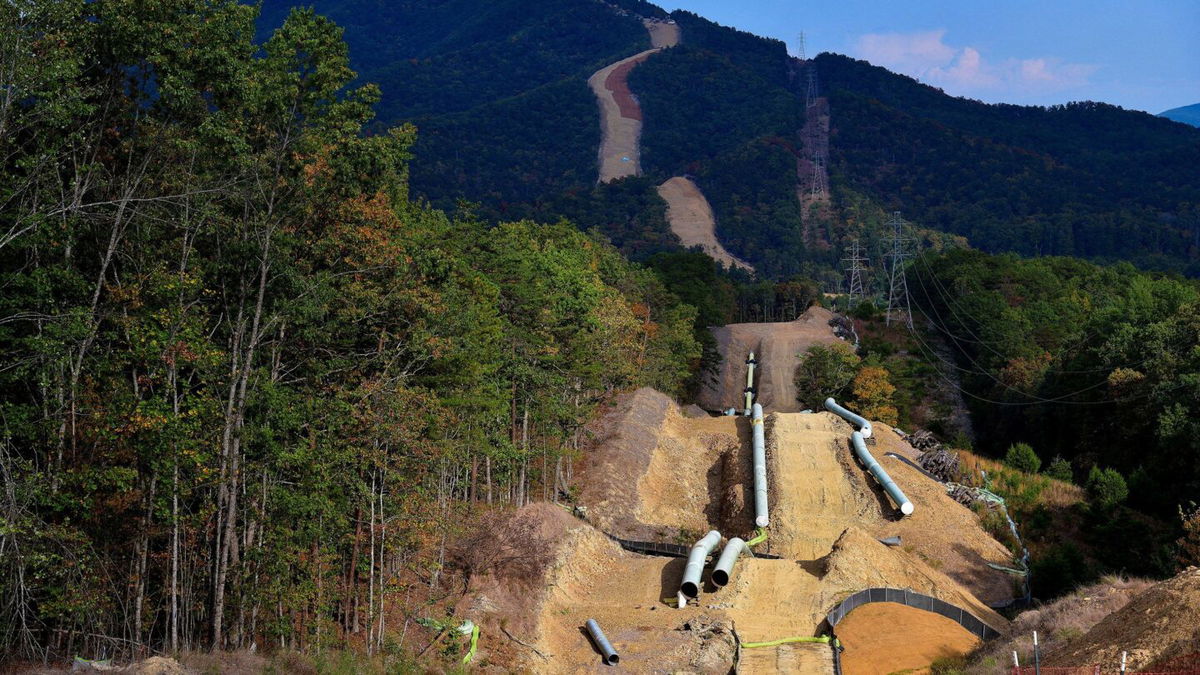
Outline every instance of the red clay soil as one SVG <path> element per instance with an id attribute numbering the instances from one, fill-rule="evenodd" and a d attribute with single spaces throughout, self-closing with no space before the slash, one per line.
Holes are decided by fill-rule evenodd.
<path id="1" fill-rule="evenodd" d="M 612 71 L 605 80 L 605 88 L 612 92 L 622 117 L 641 121 L 643 117 L 639 104 L 628 87 L 627 76 L 632 69 L 652 54 L 648 53 L 622 64 Z"/>
<path id="2" fill-rule="evenodd" d="M 838 640 L 843 644 L 842 667 L 845 675 L 872 675 L 914 670 L 921 673 L 936 659 L 964 655 L 980 643 L 977 637 L 957 623 L 938 614 L 895 603 L 869 603 L 852 611 L 837 627 Z"/>

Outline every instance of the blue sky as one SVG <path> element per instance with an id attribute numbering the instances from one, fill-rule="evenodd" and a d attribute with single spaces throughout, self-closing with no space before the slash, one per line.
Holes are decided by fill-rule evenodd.
<path id="1" fill-rule="evenodd" d="M 686 9 L 725 25 L 784 40 L 795 54 L 798 32 L 805 32 L 807 56 L 827 50 L 861 58 L 944 89 L 947 93 L 986 101 L 1044 105 L 1077 100 L 1097 100 L 1152 113 L 1200 102 L 1200 0 L 964 0 L 952 1 L 930 0 L 834 0 L 822 3 L 779 0 L 680 0 L 657 3 L 669 10 Z"/>

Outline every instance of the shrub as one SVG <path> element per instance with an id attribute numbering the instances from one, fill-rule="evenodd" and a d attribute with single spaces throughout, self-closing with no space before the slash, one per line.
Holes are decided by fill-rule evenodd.
<path id="1" fill-rule="evenodd" d="M 1200 507 L 1195 502 L 1191 502 L 1188 510 L 1178 507 L 1182 528 L 1184 534 L 1176 541 L 1177 551 L 1177 561 L 1182 568 L 1193 565 L 1200 565 Z"/>
<path id="2" fill-rule="evenodd" d="M 1005 457 L 1005 463 L 1015 469 L 1029 473 L 1037 473 L 1041 466 L 1041 461 L 1031 446 L 1025 443 L 1017 443 L 1009 447 Z"/>
<path id="3" fill-rule="evenodd" d="M 1073 481 L 1073 472 L 1070 462 L 1058 454 L 1046 469 L 1045 474 L 1049 477 L 1068 482 Z"/>
<path id="4" fill-rule="evenodd" d="M 1090 470 L 1086 488 L 1089 496 L 1093 503 L 1105 509 L 1111 508 L 1124 501 L 1128 496 L 1128 488 L 1122 475 L 1114 469 L 1110 468 L 1101 469 L 1094 465 Z"/>
<path id="5" fill-rule="evenodd" d="M 1067 543 L 1052 548 L 1044 555 L 1032 562 L 1030 579 L 1034 595 L 1043 600 L 1061 595 L 1069 591 L 1087 578 L 1088 570 L 1082 554 L 1075 545 Z"/>
<path id="6" fill-rule="evenodd" d="M 794 377 L 797 390 L 797 400 L 804 405 L 817 410 L 826 397 L 840 398 L 853 380 L 859 366 L 860 359 L 849 346 L 841 343 L 830 345 L 814 345 L 808 349 L 796 370 Z"/>

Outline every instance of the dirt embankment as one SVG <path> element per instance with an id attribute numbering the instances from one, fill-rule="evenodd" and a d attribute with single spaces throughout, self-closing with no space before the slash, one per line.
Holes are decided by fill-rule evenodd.
<path id="1" fill-rule="evenodd" d="M 753 267 L 729 253 L 717 239 L 715 233 L 715 219 L 710 204 L 693 181 L 683 177 L 673 177 L 658 187 L 658 194 L 668 203 L 667 218 L 672 232 L 678 237 L 685 248 L 700 246 L 705 253 L 724 266 L 730 268 L 736 267 L 753 272 Z"/>
<path id="2" fill-rule="evenodd" d="M 831 344 L 842 341 L 828 324 L 833 314 L 822 307 L 812 307 L 795 321 L 774 323 L 743 323 L 711 328 L 723 361 L 714 377 L 705 381 L 698 398 L 699 406 L 709 410 L 722 410 L 729 407 L 742 408 L 746 374 L 746 357 L 754 350 L 758 363 L 756 374 L 757 401 L 769 412 L 796 412 L 802 409 L 796 398 L 794 375 L 804 351 L 813 344 Z"/>
<path id="3" fill-rule="evenodd" d="M 587 80 L 598 101 L 601 114 L 602 140 L 598 152 L 599 182 L 606 182 L 620 178 L 640 174 L 640 140 L 642 113 L 635 96 L 628 87 L 627 78 L 629 71 L 639 63 L 661 50 L 679 44 L 679 26 L 659 21 L 644 20 L 653 48 L 613 63 L 599 70 Z"/>

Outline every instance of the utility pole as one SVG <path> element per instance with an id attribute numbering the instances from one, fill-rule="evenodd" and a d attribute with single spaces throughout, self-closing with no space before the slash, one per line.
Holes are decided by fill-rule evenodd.
<path id="1" fill-rule="evenodd" d="M 861 302 L 865 297 L 862 280 L 862 273 L 866 271 L 868 261 L 858 239 L 854 238 L 847 256 L 841 260 L 848 265 L 846 270 L 850 275 L 848 299 L 848 308 L 852 309 L 856 303 L 856 299 Z"/>
<path id="2" fill-rule="evenodd" d="M 884 240 L 889 252 L 884 255 L 890 259 L 888 301 L 886 323 L 889 327 L 894 317 L 898 322 L 902 318 L 911 331 L 913 327 L 908 290 L 904 270 L 906 260 L 912 255 L 905 249 L 912 239 L 904 236 L 903 231 L 904 222 L 899 211 L 894 211 L 888 224 L 891 229 L 890 235 Z"/>

